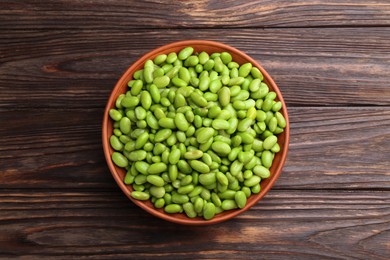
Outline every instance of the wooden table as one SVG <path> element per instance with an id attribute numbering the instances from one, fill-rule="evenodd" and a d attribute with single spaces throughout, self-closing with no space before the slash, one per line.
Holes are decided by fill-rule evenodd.
<path id="1" fill-rule="evenodd" d="M 43 258 L 63 259 L 98 258 L 107 259 L 164 257 L 169 258 L 318 259 L 390 259 L 390 4 L 389 0 L 293 1 L 238 1 L 159 1 L 70 1 L 0 1 L 0 257 Z M 281 90 L 287 103 L 291 121 L 291 141 L 289 155 L 281 176 L 272 190 L 252 209 L 230 221 L 207 227 L 190 227 L 173 224 L 153 217 L 130 202 L 114 182 L 104 159 L 101 142 L 101 124 L 106 101 L 115 83 L 127 67 L 146 52 L 164 44 L 183 39 L 208 39 L 226 43 L 246 52 L 262 64 L 274 78 Z"/>

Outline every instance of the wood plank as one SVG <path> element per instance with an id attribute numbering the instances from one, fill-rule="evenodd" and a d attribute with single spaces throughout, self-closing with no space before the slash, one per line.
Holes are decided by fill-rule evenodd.
<path id="1" fill-rule="evenodd" d="M 280 88 L 288 105 L 292 106 L 381 105 L 390 105 L 390 75 L 388 71 L 390 59 L 390 28 L 346 28 L 342 29 L 311 29 L 229 30 L 228 34 L 223 30 L 203 30 L 201 35 L 195 30 L 134 31 L 130 32 L 107 31 L 8 31 L 0 40 L 0 55 L 2 63 L 0 73 L 0 107 L 43 108 L 99 108 L 103 107 L 113 86 L 127 67 L 146 52 L 169 42 L 191 38 L 216 40 L 227 43 L 244 51 L 260 62 L 273 77 Z M 361 35 L 365 36 L 363 41 Z"/>
<path id="2" fill-rule="evenodd" d="M 72 29 L 76 28 L 85 29 L 118 29 L 151 28 L 193 28 L 216 27 L 304 27 L 345 26 L 390 26 L 390 3 L 386 0 L 344 0 L 340 1 L 334 0 L 329 1 L 313 0 L 302 1 L 298 0 L 278 0 L 274 1 L 258 0 L 253 1 L 235 0 L 220 1 L 216 0 L 182 1 L 162 1 L 158 0 L 140 1 L 134 1 L 119 0 L 107 2 L 102 0 L 84 1 L 67 0 L 57 1 L 42 1 L 25 0 L 21 1 L 2 1 L 0 5 L 0 28 L 15 29 Z"/>
<path id="3" fill-rule="evenodd" d="M 390 213 L 389 204 L 390 196 L 389 192 L 370 191 L 356 191 L 352 192 L 338 191 L 272 191 L 262 200 L 248 211 L 230 221 L 206 227 L 196 227 L 176 225 L 156 218 L 138 208 L 118 191 L 68 191 L 64 192 L 43 190 L 1 190 L 0 195 L 0 255 L 4 258 L 12 257 L 69 259 L 74 258 L 98 258 L 111 259 L 134 258 L 141 259 L 163 257 L 186 259 L 189 255 L 193 259 L 215 258 L 256 259 L 260 256 L 269 259 L 291 258 L 308 259 L 388 259 L 390 255 L 388 248 Z"/>
<path id="4" fill-rule="evenodd" d="M 390 164 L 389 160 L 390 148 L 390 107 L 361 107 L 339 108 L 291 107 L 289 111 L 291 123 L 291 140 L 289 154 L 282 174 L 274 189 L 371 189 L 390 190 Z M 116 185 L 108 170 L 101 147 L 101 121 L 104 113 L 101 108 L 81 111 L 73 110 L 0 110 L 0 122 L 6 122 L 0 130 L 0 188 L 112 188 Z"/>

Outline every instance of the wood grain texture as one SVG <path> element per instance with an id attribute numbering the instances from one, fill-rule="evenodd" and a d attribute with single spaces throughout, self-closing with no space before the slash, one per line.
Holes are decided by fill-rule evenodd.
<path id="1" fill-rule="evenodd" d="M 302 107 L 302 108 L 293 107 L 289 109 L 291 125 L 291 142 L 287 161 L 280 178 L 276 184 L 275 189 L 371 189 L 390 190 L 390 163 L 388 159 L 390 152 L 390 107 L 340 108 Z M 0 131 L 0 159 L 3 171 L 0 175 L 0 188 L 111 188 L 116 185 L 108 170 L 101 145 L 101 122 L 103 115 L 103 109 L 92 109 L 83 111 L 61 110 L 13 110 L 0 110 L 0 122 L 8 122 Z"/>
<path id="2" fill-rule="evenodd" d="M 200 259 L 390 259 L 390 36 L 390 2 L 386 0 L 225 0 L 169 1 L 153 0 L 104 0 L 15 1 L 3 0 L 0 4 L 0 259 Z M 226 43 L 242 50 L 260 62 L 276 81 L 288 105 L 291 124 L 291 141 L 287 162 L 279 179 L 267 195 L 249 211 L 229 221 L 208 227 L 192 227 L 176 225 L 156 218 L 135 206 L 118 188 L 107 167 L 101 143 L 101 125 L 104 107 L 113 86 L 127 67 L 145 53 L 164 44 L 186 39 L 208 39 Z"/>
<path id="3" fill-rule="evenodd" d="M 262 64 L 275 80 L 282 92 L 286 101 L 289 106 L 390 105 L 390 76 L 388 72 L 390 61 L 390 28 L 299 29 L 278 29 L 256 30 L 257 29 L 230 30 L 227 35 L 225 30 L 202 30 L 201 35 L 195 30 L 134 31 L 130 32 L 114 31 L 35 31 L 8 31 L 0 40 L 0 107 L 41 108 L 100 108 L 104 106 L 111 90 L 125 69 L 145 53 L 164 44 L 179 40 L 190 39 L 209 39 L 227 43 L 247 53 Z"/>
<path id="4" fill-rule="evenodd" d="M 0 195 L 0 256 L 5 257 L 15 256 L 29 258 L 94 258 L 115 259 L 124 258 L 145 259 L 161 257 L 187 259 L 223 258 L 246 259 L 278 259 L 287 257 L 297 259 L 388 259 L 390 255 L 388 245 L 390 217 L 390 192 L 369 191 L 348 192 L 306 191 L 271 191 L 267 196 L 248 211 L 232 220 L 207 227 L 191 227 L 168 223 L 154 217 L 138 208 L 117 190 L 90 191 L 10 190 L 1 190 Z"/>
<path id="5" fill-rule="evenodd" d="M 107 2 L 102 0 L 84 1 L 65 0 L 59 1 L 42 1 L 25 0 L 21 1 L 2 1 L 0 5 L 0 28 L 17 29 L 23 29 L 27 28 L 34 29 L 72 29 L 76 28 L 91 29 L 120 29 L 127 30 L 137 28 L 189 28 L 222 27 L 230 28 L 235 27 L 308 27 L 341 26 L 390 26 L 390 3 L 385 0 L 348 0 L 336 1 L 308 0 L 304 1 L 296 0 L 279 0 L 273 1 L 257 0 L 253 1 L 237 0 L 218 1 L 218 0 L 181 1 L 168 0 L 133 1 L 120 0 Z"/>

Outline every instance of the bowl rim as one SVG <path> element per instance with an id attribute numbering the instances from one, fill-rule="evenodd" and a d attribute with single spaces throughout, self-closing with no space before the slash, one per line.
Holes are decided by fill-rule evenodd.
<path id="1" fill-rule="evenodd" d="M 157 217 L 173 223 L 188 225 L 208 225 L 222 222 L 232 218 L 244 212 L 257 203 L 260 199 L 264 197 L 273 186 L 281 173 L 287 157 L 290 138 L 290 126 L 287 108 L 282 95 L 278 87 L 272 78 L 258 62 L 243 52 L 229 45 L 219 42 L 207 40 L 184 40 L 166 44 L 147 52 L 139 58 L 129 67 L 124 72 L 111 91 L 109 98 L 105 107 L 102 125 L 102 139 L 104 154 L 109 169 L 117 184 L 125 195 L 134 203 L 149 213 Z M 126 80 L 133 70 L 148 59 L 158 54 L 165 53 L 168 49 L 188 46 L 198 46 L 211 46 L 225 50 L 232 54 L 236 54 L 252 64 L 259 69 L 269 84 L 272 85 L 272 90 L 276 93 L 279 100 L 283 105 L 283 115 L 286 120 L 286 126 L 284 130 L 285 137 L 283 146 L 280 152 L 282 152 L 280 160 L 275 170 L 266 187 L 261 189 L 260 193 L 256 194 L 251 194 L 256 197 L 248 203 L 244 208 L 231 210 L 227 214 L 218 217 L 218 215 L 210 220 L 205 220 L 200 218 L 186 219 L 176 218 L 174 214 L 163 213 L 145 204 L 141 201 L 132 198 L 128 190 L 128 185 L 125 184 L 116 169 L 117 167 L 112 163 L 110 150 L 112 150 L 109 141 L 108 133 L 109 117 L 109 111 L 114 105 L 117 97 L 116 93 L 124 84 L 128 85 Z"/>

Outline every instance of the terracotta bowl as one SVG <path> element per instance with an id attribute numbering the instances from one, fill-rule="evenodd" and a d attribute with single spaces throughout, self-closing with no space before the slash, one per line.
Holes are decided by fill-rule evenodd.
<path id="1" fill-rule="evenodd" d="M 118 185 L 127 197 L 140 207 L 155 216 L 171 222 L 188 225 L 205 225 L 218 223 L 232 218 L 244 212 L 249 209 L 261 199 L 271 188 L 281 173 L 287 154 L 290 136 L 289 131 L 289 119 L 285 103 L 279 89 L 273 80 L 265 70 L 253 59 L 244 53 L 228 45 L 217 42 L 201 40 L 189 40 L 168 44 L 151 51 L 146 54 L 129 67 L 116 84 L 110 96 L 105 110 L 102 128 L 102 138 L 105 157 L 110 170 L 114 178 Z M 108 115 L 109 110 L 115 106 L 115 101 L 118 96 L 128 90 L 127 83 L 131 79 L 134 72 L 142 68 L 146 60 L 153 59 L 160 54 L 167 54 L 171 52 L 179 52 L 183 47 L 192 46 L 196 52 L 205 51 L 209 53 L 228 51 L 232 56 L 234 61 L 240 64 L 250 62 L 260 70 L 264 77 L 264 81 L 269 87 L 269 88 L 277 93 L 277 99 L 284 103 L 281 112 L 287 121 L 287 125 L 284 132 L 278 135 L 278 142 L 281 148 L 280 152 L 276 154 L 271 169 L 270 167 L 271 176 L 267 179 L 261 181 L 261 192 L 250 196 L 247 201 L 247 205 L 242 209 L 236 209 L 223 212 L 217 215 L 212 220 L 205 220 L 199 217 L 192 219 L 188 218 L 184 213 L 180 214 L 167 214 L 161 209 L 156 209 L 150 201 L 139 201 L 134 199 L 129 195 L 132 191 L 132 186 L 124 184 L 125 170 L 114 165 L 111 159 L 111 154 L 114 152 L 109 143 L 109 138 L 112 134 L 112 121 Z"/>

